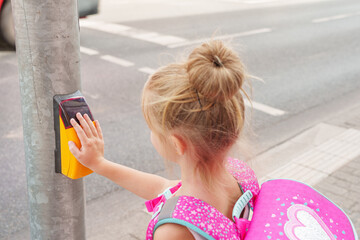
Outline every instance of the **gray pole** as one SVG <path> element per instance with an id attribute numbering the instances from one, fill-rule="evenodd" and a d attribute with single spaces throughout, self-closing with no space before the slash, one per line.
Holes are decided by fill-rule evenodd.
<path id="1" fill-rule="evenodd" d="M 29 206 L 30 210 L 30 226 L 32 239 L 85 239 L 84 208 L 84 191 L 82 179 L 72 180 L 60 174 L 55 174 L 55 162 L 54 158 L 55 138 L 53 116 L 53 95 L 58 94 L 68 94 L 80 89 L 80 53 L 78 16 L 76 0 L 11 0 L 13 10 L 16 34 L 16 43 L 19 73 L 23 122 Z"/>

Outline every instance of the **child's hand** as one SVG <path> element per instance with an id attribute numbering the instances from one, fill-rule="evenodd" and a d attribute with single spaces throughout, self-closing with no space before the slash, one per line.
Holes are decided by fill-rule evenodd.
<path id="1" fill-rule="evenodd" d="M 68 142 L 70 151 L 80 163 L 87 167 L 96 172 L 96 168 L 100 166 L 101 161 L 103 161 L 104 149 L 104 143 L 102 133 L 99 122 L 95 120 L 95 127 L 88 115 L 84 113 L 84 117 L 79 113 L 77 113 L 76 116 L 79 121 L 81 126 L 73 119 L 70 120 L 71 125 L 73 126 L 77 134 L 82 145 L 80 149 L 76 146 L 74 142 L 70 141 Z"/>

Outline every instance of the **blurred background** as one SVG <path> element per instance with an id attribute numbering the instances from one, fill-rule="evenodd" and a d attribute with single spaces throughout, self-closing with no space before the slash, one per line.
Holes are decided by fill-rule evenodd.
<path id="1" fill-rule="evenodd" d="M 229 42 L 242 58 L 250 74 L 257 76 L 264 81 L 252 80 L 252 108 L 248 103 L 248 117 L 252 132 L 249 145 L 255 157 L 250 163 L 262 181 L 274 177 L 294 177 L 322 190 L 349 213 L 356 226 L 360 229 L 360 179 L 360 49 L 360 2 L 356 0 L 107 0 L 97 1 L 79 0 L 79 11 L 80 17 L 82 91 L 95 117 L 101 123 L 105 139 L 105 156 L 111 160 L 143 171 L 167 175 L 163 162 L 157 155 L 150 142 L 149 133 L 140 109 L 140 96 L 142 88 L 149 75 L 159 67 L 182 58 L 188 54 L 193 47 L 211 38 L 220 39 Z M 0 44 L 0 153 L 0 239 L 28 239 L 28 212 L 22 122 L 17 64 L 9 0 L 1 1 L 0 22 L 2 38 Z M 142 202 L 109 181 L 93 174 L 85 178 L 87 206 L 87 231 L 89 239 L 143 239 L 148 215 L 142 211 Z M 341 148 L 343 152 L 335 153 L 330 151 Z M 337 142 L 341 145 L 329 145 L 329 141 Z M 351 137 L 351 142 L 342 140 Z"/>

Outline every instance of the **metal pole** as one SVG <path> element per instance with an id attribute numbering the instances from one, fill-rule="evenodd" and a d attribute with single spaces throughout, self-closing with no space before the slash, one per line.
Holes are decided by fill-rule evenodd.
<path id="1" fill-rule="evenodd" d="M 65 94 L 80 90 L 80 53 L 78 16 L 76 0 L 11 0 L 13 10 L 16 34 L 16 49 L 17 53 L 21 96 L 27 179 L 30 214 L 31 239 L 85 239 L 84 208 L 85 208 L 83 179 L 72 180 L 60 174 L 55 173 L 55 162 L 54 158 L 55 140 L 53 117 L 53 95 L 58 94 Z"/>

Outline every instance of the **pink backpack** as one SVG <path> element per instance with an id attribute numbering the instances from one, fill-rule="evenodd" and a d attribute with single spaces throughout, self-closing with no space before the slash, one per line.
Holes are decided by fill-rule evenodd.
<path id="1" fill-rule="evenodd" d="M 272 239 L 309 240 L 354 240 L 358 239 L 355 229 L 351 221 L 348 217 L 339 207 L 313 188 L 297 181 L 286 179 L 270 180 L 262 184 L 261 189 L 257 197 L 250 226 L 245 239 Z"/>
<path id="2" fill-rule="evenodd" d="M 216 209 L 202 200 L 188 196 L 170 197 L 180 188 L 181 184 L 167 190 L 156 198 L 146 202 L 147 209 L 154 214 L 149 224 L 146 235 L 147 240 L 153 239 L 153 234 L 158 227 L 166 223 L 175 223 L 187 227 L 207 239 L 240 240 L 259 240 L 263 239 L 282 240 L 288 239 L 293 240 L 354 240 L 358 239 L 354 228 L 350 220 L 342 210 L 321 194 L 312 188 L 302 183 L 296 181 L 283 179 L 271 180 L 262 184 L 260 192 L 258 183 L 254 173 L 245 163 L 236 159 L 229 158 L 227 166 L 228 171 L 236 178 L 243 193 L 235 205 L 232 220 L 225 216 Z M 248 221 L 248 211 L 243 210 L 253 210 L 252 220 Z"/>

